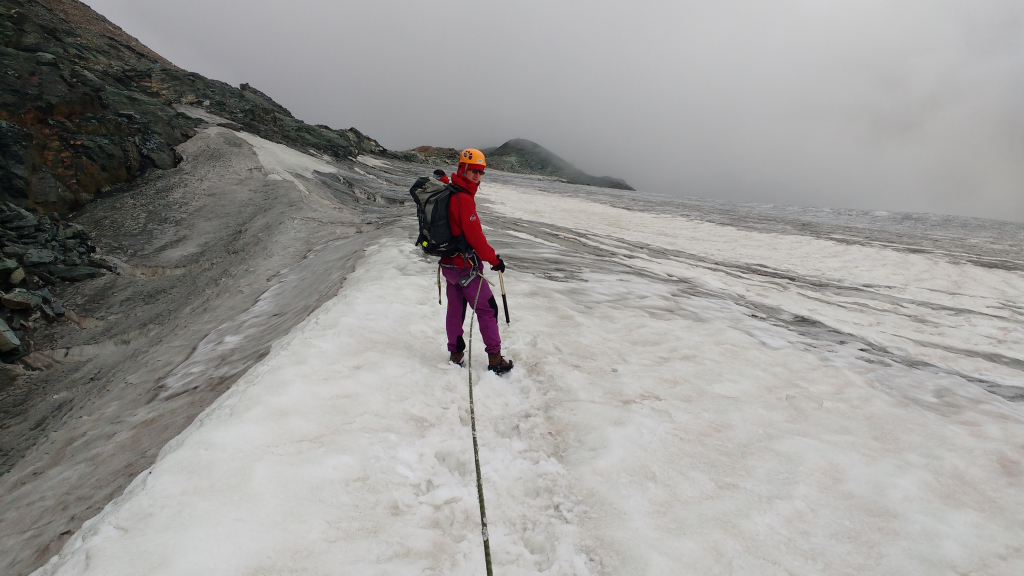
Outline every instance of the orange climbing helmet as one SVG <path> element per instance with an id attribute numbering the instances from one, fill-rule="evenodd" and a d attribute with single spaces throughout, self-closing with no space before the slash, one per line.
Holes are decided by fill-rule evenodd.
<path id="1" fill-rule="evenodd" d="M 486 167 L 486 163 L 484 155 L 480 150 L 474 149 L 464 149 L 460 155 L 460 164 L 465 164 L 468 166 L 477 166 L 480 168 Z"/>

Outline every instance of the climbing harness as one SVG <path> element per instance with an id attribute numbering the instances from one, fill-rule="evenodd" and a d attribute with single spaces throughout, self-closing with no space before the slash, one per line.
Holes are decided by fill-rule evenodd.
<path id="1" fill-rule="evenodd" d="M 438 263 L 438 275 L 437 280 L 439 296 L 439 305 L 441 305 L 441 267 L 454 268 L 466 271 L 467 272 L 459 277 L 458 284 L 464 288 L 476 278 L 479 277 L 493 287 L 492 282 L 479 273 L 480 262 L 478 256 L 474 253 L 463 253 L 462 257 L 472 265 L 470 267 Z"/>
<path id="2" fill-rule="evenodd" d="M 478 286 L 470 321 L 468 348 L 467 355 L 469 387 L 469 402 L 476 477 L 476 481 L 481 520 L 481 530 L 483 542 L 487 576 L 493 576 L 489 539 L 481 472 L 475 417 L 472 375 L 472 356 L 473 322 L 482 285 L 482 281 Z"/>

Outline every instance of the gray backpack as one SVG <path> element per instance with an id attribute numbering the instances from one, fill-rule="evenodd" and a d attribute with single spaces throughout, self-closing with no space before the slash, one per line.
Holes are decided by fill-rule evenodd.
<path id="1" fill-rule="evenodd" d="M 462 192 L 457 188 L 430 177 L 425 176 L 418 178 L 410 189 L 410 194 L 416 204 L 419 229 L 419 233 L 416 243 L 427 255 L 445 257 L 469 252 L 469 248 L 463 236 L 453 236 L 449 221 L 449 203 L 451 196 Z"/>

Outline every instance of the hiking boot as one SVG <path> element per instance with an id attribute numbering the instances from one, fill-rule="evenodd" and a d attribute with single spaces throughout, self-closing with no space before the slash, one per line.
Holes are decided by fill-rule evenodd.
<path id="1" fill-rule="evenodd" d="M 455 352 L 451 352 L 449 361 L 452 363 L 461 367 L 464 367 L 464 352 L 460 351 Z"/>
<path id="2" fill-rule="evenodd" d="M 508 372 L 513 369 L 514 365 L 512 361 L 504 359 L 500 353 L 495 353 L 493 354 L 489 353 L 488 356 L 489 361 L 488 366 L 488 370 L 500 375 Z"/>

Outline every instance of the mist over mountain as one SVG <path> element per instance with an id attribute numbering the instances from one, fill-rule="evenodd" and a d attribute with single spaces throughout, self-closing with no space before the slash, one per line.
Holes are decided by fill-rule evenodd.
<path id="1" fill-rule="evenodd" d="M 512 139 L 497 147 L 481 149 L 487 157 L 488 166 L 509 172 L 549 176 L 561 179 L 569 183 L 627 190 L 635 190 L 622 179 L 606 176 L 593 176 L 582 171 L 544 147 L 532 141 L 523 139 Z"/>
<path id="2" fill-rule="evenodd" d="M 1020 2 L 934 0 L 767 3 L 755 0 L 730 2 L 653 0 L 642 3 L 608 0 L 580 4 L 527 1 L 467 6 L 459 0 L 371 2 L 312 0 L 297 3 L 251 0 L 244 11 L 229 1 L 90 0 L 92 5 L 179 65 L 232 83 L 251 82 L 307 122 L 358 127 L 392 150 L 425 144 L 456 148 L 498 144 L 518 135 L 542 144 L 586 172 L 622 177 L 639 190 L 670 195 L 767 204 L 954 214 L 1024 221 L 1024 33 L 1024 11 Z M 487 64 L 463 71 L 461 54 L 444 57 L 424 49 L 420 31 L 442 32 L 450 44 L 486 55 Z"/>

